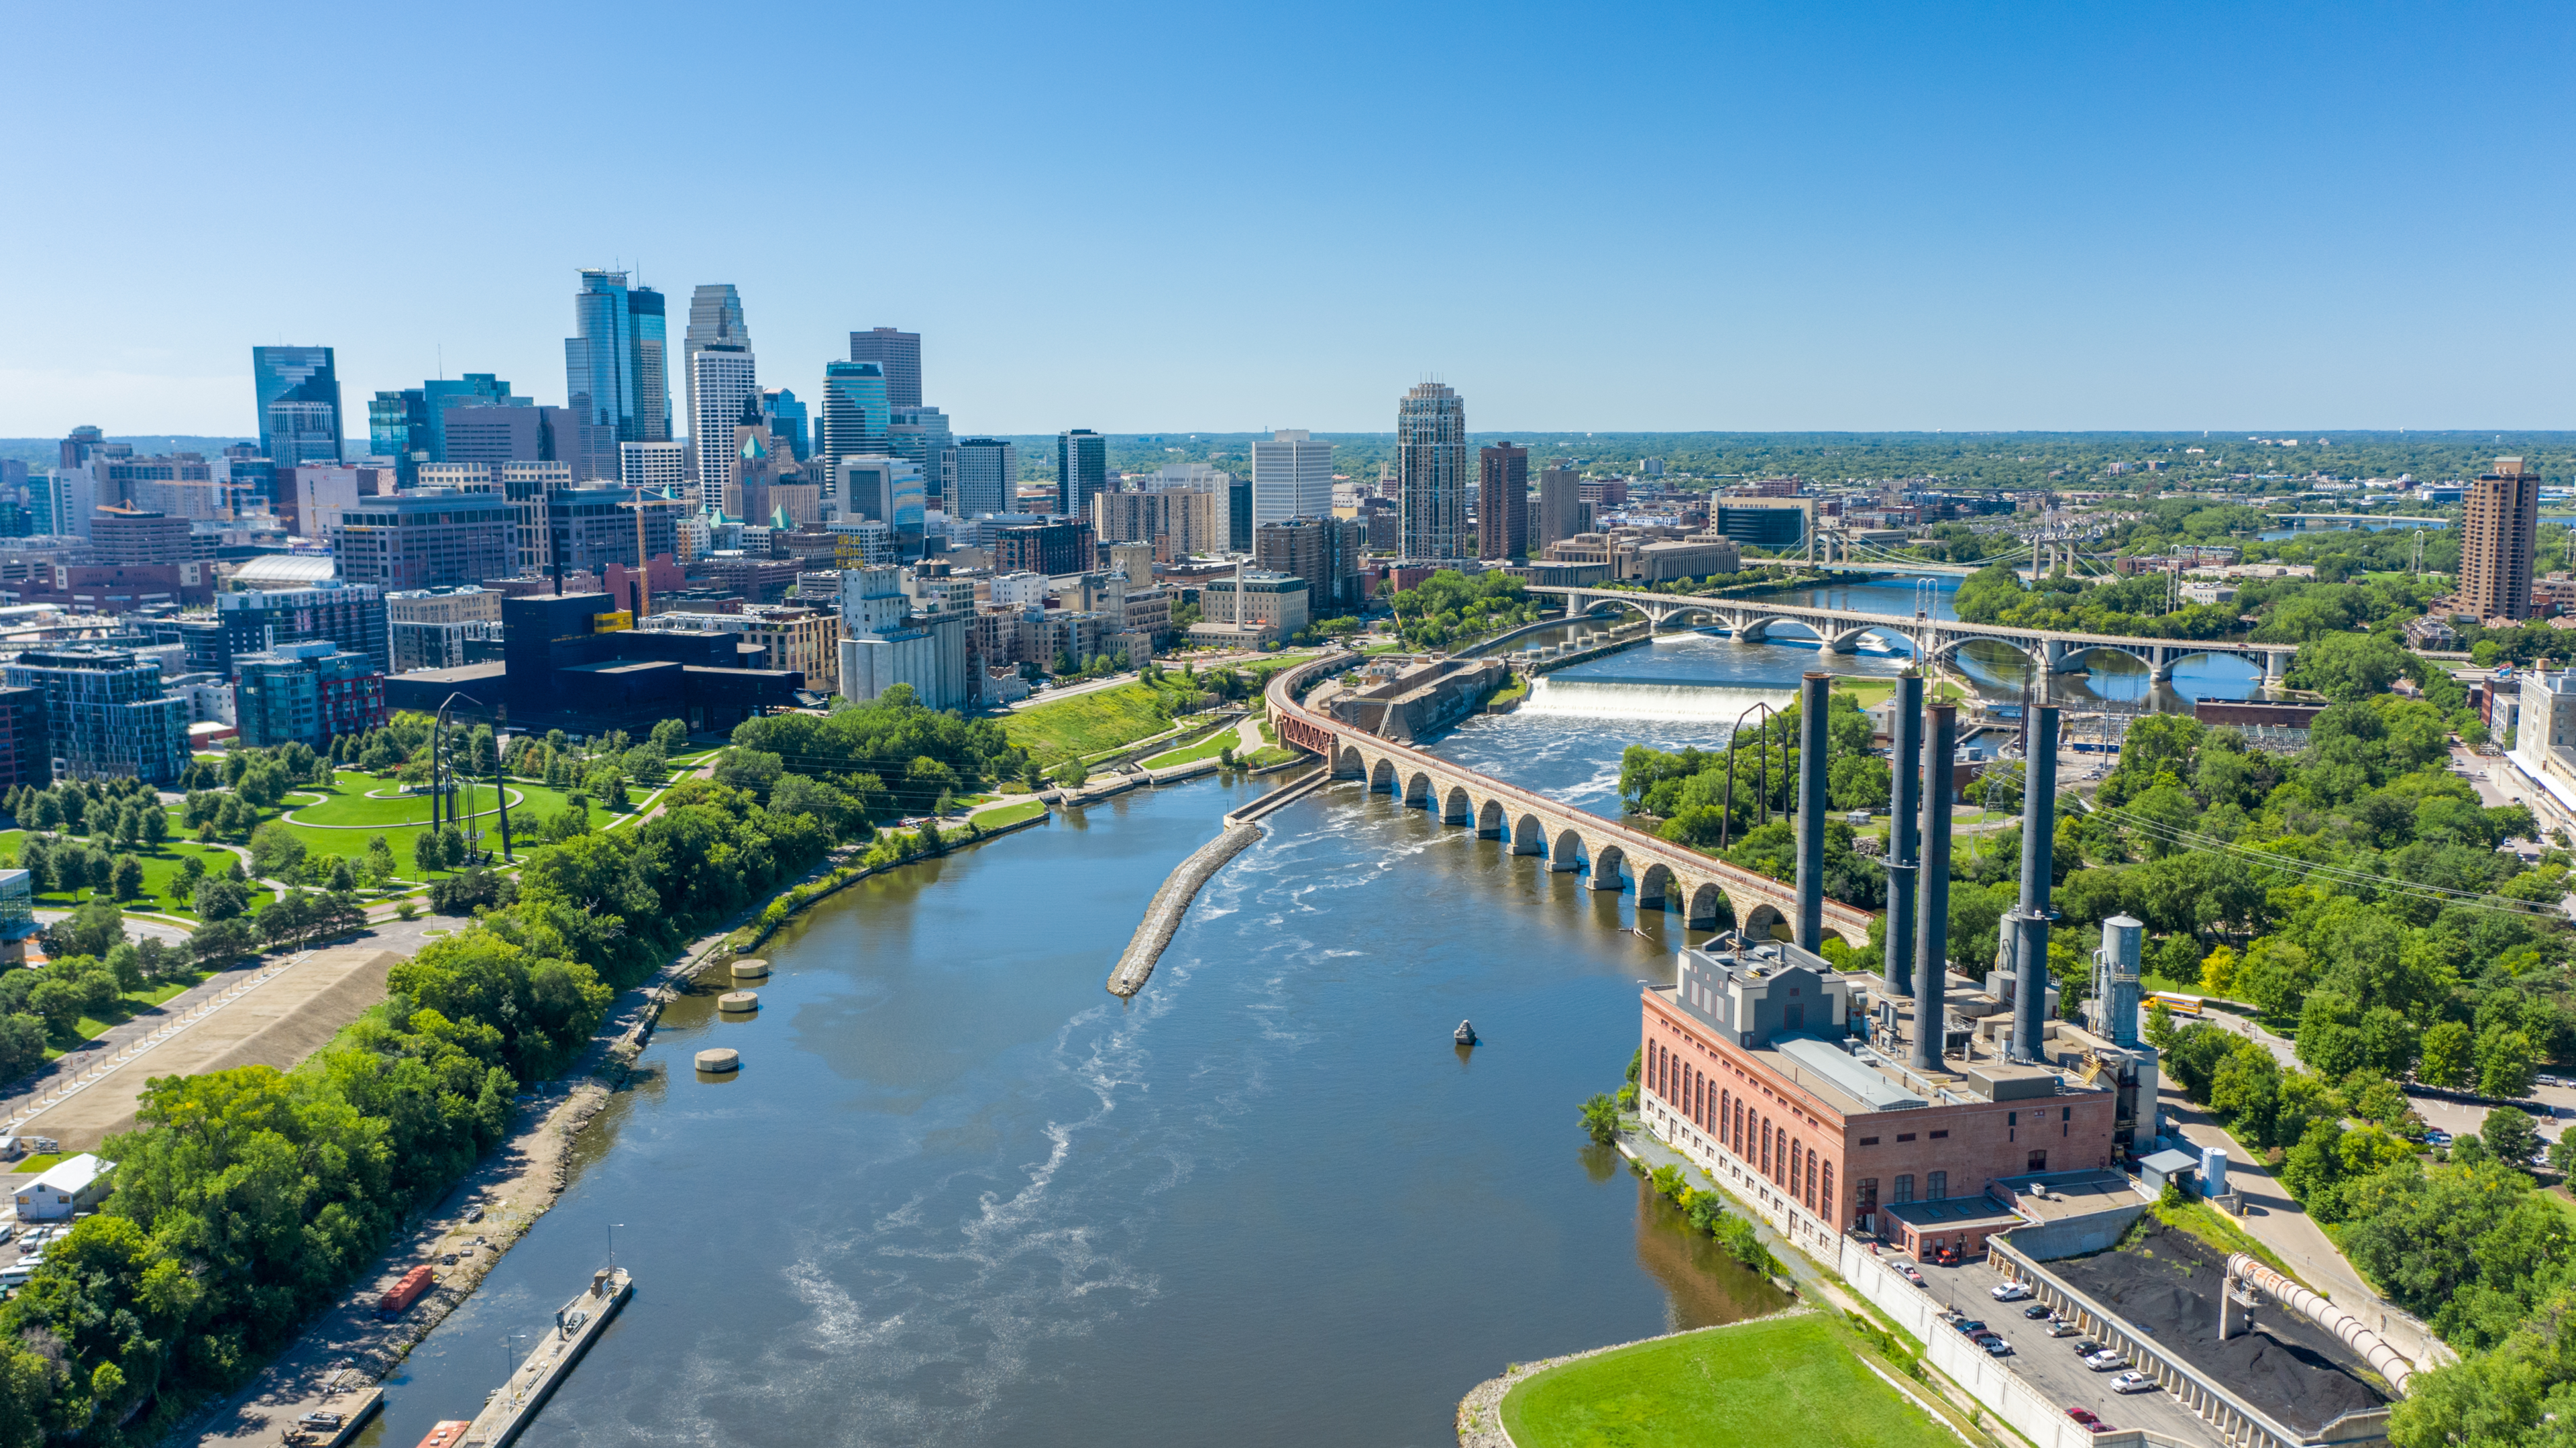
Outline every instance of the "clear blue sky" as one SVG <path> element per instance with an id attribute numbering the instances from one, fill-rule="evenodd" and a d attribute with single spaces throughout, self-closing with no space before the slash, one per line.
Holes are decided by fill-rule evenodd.
<path id="1" fill-rule="evenodd" d="M 1400 391 L 1435 372 L 1464 392 L 1474 429 L 1697 429 L 2570 427 L 2575 156 L 2562 88 L 2576 60 L 2576 6 L 2519 6 L 1937 5 L 675 6 L 28 5 L 14 12 L 0 259 L 0 434 L 251 431 L 248 348 L 259 340 L 333 344 L 356 425 L 369 391 L 471 369 L 560 403 L 576 267 L 624 261 L 672 296 L 674 342 L 693 283 L 731 280 L 743 292 L 764 382 L 809 394 L 853 326 L 922 331 L 928 391 L 963 431 L 1388 429 Z"/>

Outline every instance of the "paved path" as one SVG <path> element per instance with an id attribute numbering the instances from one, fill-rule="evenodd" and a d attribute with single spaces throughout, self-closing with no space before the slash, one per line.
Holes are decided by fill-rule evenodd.
<path id="1" fill-rule="evenodd" d="M 2421 1367 L 2449 1361 L 2455 1357 L 2421 1322 L 2379 1296 L 2263 1164 L 2225 1132 L 2214 1119 L 2169 1088 L 2160 1095 L 2159 1108 L 2195 1147 L 2220 1146 L 2228 1156 L 2229 1186 L 2243 1197 L 2247 1210 L 2238 1225 L 2281 1258 L 2298 1278 L 2355 1316 Z"/>

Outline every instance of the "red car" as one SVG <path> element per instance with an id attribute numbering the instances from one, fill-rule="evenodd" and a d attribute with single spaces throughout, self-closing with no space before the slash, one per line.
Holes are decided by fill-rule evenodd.
<path id="1" fill-rule="evenodd" d="M 2066 1408 L 2067 1415 L 2073 1420 L 2081 1424 L 2091 1425 L 2099 1422 L 2098 1416 L 2089 1410 L 2079 1406 Z"/>

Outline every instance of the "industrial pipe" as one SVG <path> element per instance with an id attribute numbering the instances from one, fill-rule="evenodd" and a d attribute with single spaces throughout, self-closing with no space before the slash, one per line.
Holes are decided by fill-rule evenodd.
<path id="1" fill-rule="evenodd" d="M 1890 997 L 1904 998 L 1914 994 L 1914 873 L 1917 868 L 1920 781 L 1919 740 L 1924 681 L 1919 671 L 1909 669 L 1899 680 L 1893 704 L 1890 759 L 1892 790 L 1888 855 L 1888 909 L 1884 972 L 1886 988 Z"/>
<path id="2" fill-rule="evenodd" d="M 1800 694 L 1800 747 L 1798 800 L 1795 943 L 1803 950 L 1820 951 L 1823 941 L 1823 887 L 1828 779 L 1828 720 L 1831 674 L 1810 670 L 1802 676 Z"/>
<path id="3" fill-rule="evenodd" d="M 2295 1309 L 2337 1337 L 2379 1374 L 2400 1397 L 2404 1396 L 2415 1365 L 2341 1307 L 2299 1285 L 2247 1253 L 2237 1253 L 2229 1257 L 2226 1268 L 2229 1278 L 2246 1280 L 2285 1306 Z"/>
<path id="4" fill-rule="evenodd" d="M 2016 1059 L 2026 1063 L 2041 1061 L 2045 1021 L 2045 988 L 2050 924 L 2058 917 L 2050 902 L 2053 873 L 2054 791 L 2060 710 L 2054 706 L 2040 706 L 2035 718 L 2025 709 L 2025 794 L 2022 831 L 2022 867 L 2019 903 L 2013 914 L 2017 930 L 2017 976 L 2013 1032 Z"/>
<path id="5" fill-rule="evenodd" d="M 1943 1071 L 1946 1039 L 1945 985 L 1953 762 L 1956 746 L 1956 707 L 1942 703 L 1927 708 L 1922 752 L 1923 788 L 1921 809 L 1923 858 L 1920 867 L 1915 956 L 1920 979 L 1916 993 L 1916 1031 L 1909 1062 L 1917 1071 Z"/>

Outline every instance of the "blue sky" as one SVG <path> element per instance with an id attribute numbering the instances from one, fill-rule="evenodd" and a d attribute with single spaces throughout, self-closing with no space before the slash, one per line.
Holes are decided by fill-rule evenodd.
<path id="1" fill-rule="evenodd" d="M 0 254 L 0 435 L 49 435 L 86 421 L 120 432 L 249 432 L 253 342 L 331 343 L 360 425 L 367 392 L 472 369 L 559 403 L 576 267 L 624 261 L 684 308 L 696 282 L 740 286 L 765 382 L 809 393 L 853 326 L 922 331 L 928 392 L 962 431 L 1388 429 L 1399 392 L 1435 372 L 1464 392 L 1474 429 L 1697 429 L 2570 427 L 2575 152 L 2559 87 L 2576 59 L 2576 7 L 2560 5 L 1479 6 L 635 5 L 442 12 L 391 6 L 26 5 L 14 14 Z"/>

